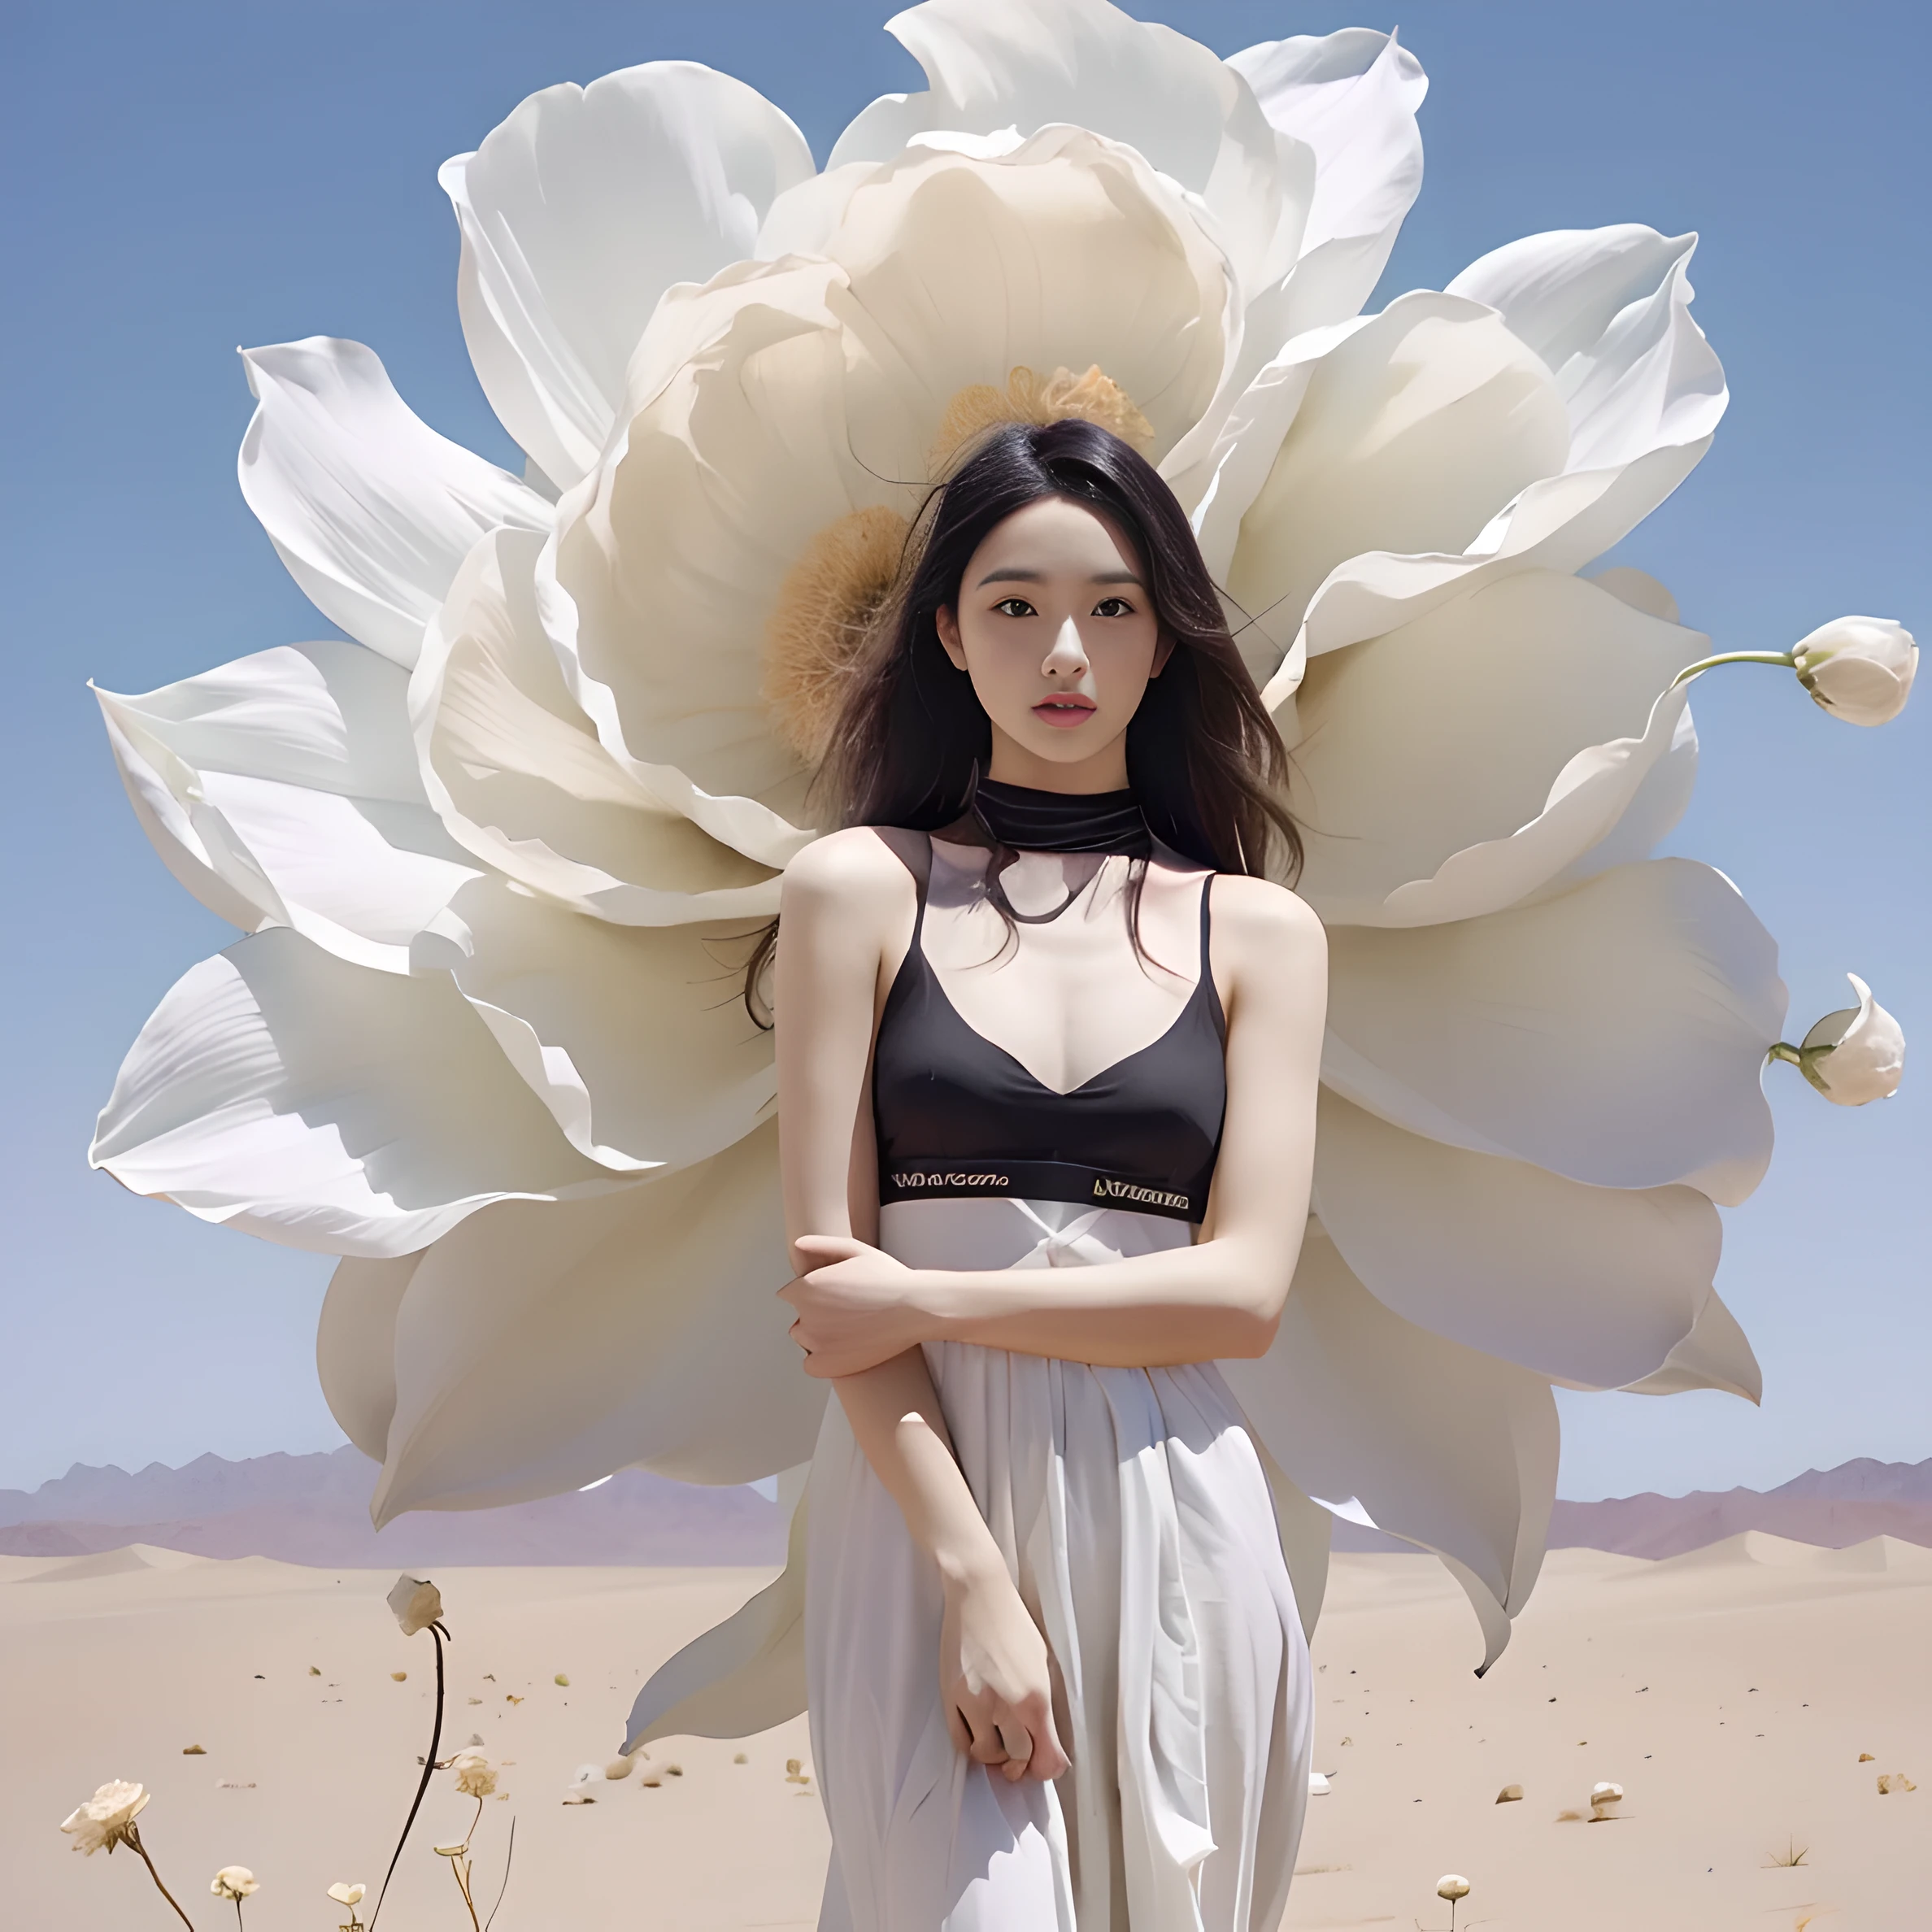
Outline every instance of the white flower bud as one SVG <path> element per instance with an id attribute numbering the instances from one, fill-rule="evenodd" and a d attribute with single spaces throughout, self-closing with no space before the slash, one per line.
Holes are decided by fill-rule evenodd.
<path id="1" fill-rule="evenodd" d="M 399 1577 L 386 1599 L 405 1636 L 413 1635 L 440 1620 L 443 1613 L 438 1590 L 433 1583 L 404 1575 Z"/>
<path id="2" fill-rule="evenodd" d="M 1847 974 L 1860 1002 L 1856 1007 L 1829 1013 L 1812 1026 L 1797 1051 L 1801 1072 L 1816 1089 L 1836 1105 L 1856 1106 L 1893 1095 L 1901 1081 L 1905 1048 L 1904 1035 L 1898 1020 L 1875 1002 L 1868 986 L 1855 974 Z"/>
<path id="3" fill-rule="evenodd" d="M 1460 1874 L 1450 1873 L 1443 1875 L 1439 1880 L 1436 1890 L 1438 1896 L 1451 1902 L 1458 1901 L 1469 1895 L 1471 1887 L 1468 1880 Z"/>
<path id="4" fill-rule="evenodd" d="M 328 1887 L 327 1895 L 333 1901 L 352 1908 L 359 1904 L 366 1894 L 367 1887 L 364 1884 L 338 1882 Z"/>
<path id="5" fill-rule="evenodd" d="M 211 1882 L 210 1890 L 213 1895 L 232 1901 L 237 1901 L 252 1895 L 260 1888 L 250 1869 L 237 1865 L 221 1868 Z"/>
<path id="6" fill-rule="evenodd" d="M 1799 677 L 1817 703 L 1836 716 L 1860 725 L 1876 726 L 1895 719 L 1906 703 L 1916 672 L 1919 650 L 1910 633 L 1894 620 L 1848 615 L 1815 629 L 1794 647 L 1794 664 Z"/>

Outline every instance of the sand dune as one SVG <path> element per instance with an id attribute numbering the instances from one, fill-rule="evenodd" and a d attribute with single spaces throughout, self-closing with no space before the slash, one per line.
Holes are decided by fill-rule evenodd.
<path id="1" fill-rule="evenodd" d="M 1932 1799 L 1932 1551 L 1882 1541 L 1834 1552 L 1752 1533 L 1661 1563 L 1584 1550 L 1556 1554 L 1508 1654 L 1478 1683 L 1473 1625 L 1453 1584 L 1430 1559 L 1338 1556 L 1317 1647 L 1318 1763 L 1333 1791 L 1313 1801 L 1287 1929 L 1447 1925 L 1434 1880 L 1453 1869 L 1473 1882 L 1458 1925 L 1521 1932 L 1719 1932 L 1815 1924 L 1818 1932 L 1903 1932 L 1928 1921 L 1922 1869 Z M 221 1864 L 250 1864 L 264 1887 L 248 1904 L 247 1932 L 330 1927 L 329 1882 L 379 1879 L 429 1734 L 433 1654 L 428 1637 L 402 1639 L 381 1601 L 394 1572 L 305 1569 L 257 1556 L 228 1562 L 141 1546 L 96 1556 L 0 1558 L 0 1850 L 11 1921 L 81 1932 L 163 1932 L 172 1920 L 130 1857 L 72 1856 L 56 1828 L 67 1811 L 106 1778 L 141 1778 L 156 1795 L 142 1822 L 150 1850 L 200 1926 L 224 1925 L 207 1882 Z M 634 1686 L 661 1656 L 762 1582 L 769 1571 L 550 1569 L 439 1571 L 452 1632 L 447 1749 L 474 1736 L 512 1763 L 478 1833 L 478 1889 L 494 1898 L 510 1817 L 518 1820 L 516 1869 L 498 1932 L 719 1932 L 811 1927 L 826 1847 L 812 1789 L 786 1782 L 785 1760 L 809 1757 L 803 1721 L 745 1743 L 685 1739 L 654 1748 L 659 1783 L 599 1782 L 594 1806 L 560 1803 L 577 1766 L 607 1760 Z M 473 1806 L 434 1791 L 382 1921 L 397 1932 L 466 1924 L 433 1842 L 461 1831 Z M 1596 1780 L 1621 1782 L 1626 1798 L 1605 1822 L 1583 1821 Z M 1924 1788 L 1879 1796 L 1877 1774 L 1898 1771 Z M 1808 1848 L 1800 1866 L 1771 1863 L 1793 1846 Z M 1522 1785 L 1521 1803 L 1494 1803 L 1504 1784 Z"/>

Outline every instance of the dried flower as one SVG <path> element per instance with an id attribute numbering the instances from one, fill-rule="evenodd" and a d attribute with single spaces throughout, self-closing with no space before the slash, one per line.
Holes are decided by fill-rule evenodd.
<path id="1" fill-rule="evenodd" d="M 76 1809 L 61 1825 L 62 1831 L 74 1835 L 76 1849 L 87 1855 L 104 1848 L 111 1852 L 115 1844 L 128 1840 L 136 1817 L 149 1802 L 150 1795 L 138 1782 L 115 1780 L 99 1786 L 91 1799 Z"/>
<path id="2" fill-rule="evenodd" d="M 498 1781 L 498 1769 L 481 1751 L 465 1749 L 455 1756 L 450 1764 L 455 1773 L 455 1788 L 463 1795 L 481 1799 L 494 1794 Z"/>
<path id="3" fill-rule="evenodd" d="M 405 1636 L 411 1636 L 440 1621 L 443 1614 L 440 1592 L 432 1582 L 401 1575 L 385 1599 Z"/>
<path id="4" fill-rule="evenodd" d="M 1454 1903 L 1469 1895 L 1471 1887 L 1468 1880 L 1460 1874 L 1446 1874 L 1439 1879 L 1436 1890 L 1438 1895 L 1446 1900 Z"/>
<path id="5" fill-rule="evenodd" d="M 259 1891 L 259 1886 L 251 1870 L 239 1865 L 229 1865 L 219 1870 L 211 1882 L 210 1890 L 214 1895 L 237 1902 Z"/>
<path id="6" fill-rule="evenodd" d="M 333 1901 L 354 1908 L 366 1895 L 367 1887 L 364 1884 L 338 1882 L 328 1887 L 327 1895 Z"/>

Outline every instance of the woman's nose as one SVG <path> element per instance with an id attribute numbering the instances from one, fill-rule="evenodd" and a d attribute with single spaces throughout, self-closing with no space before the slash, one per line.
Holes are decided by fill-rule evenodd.
<path id="1" fill-rule="evenodd" d="M 1077 677 L 1084 674 L 1088 668 L 1087 658 L 1077 624 L 1070 616 L 1063 622 L 1042 665 L 1042 673 L 1048 677 Z"/>

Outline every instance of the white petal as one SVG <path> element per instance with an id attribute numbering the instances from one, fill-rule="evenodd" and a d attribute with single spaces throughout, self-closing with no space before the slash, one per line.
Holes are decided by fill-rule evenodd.
<path id="1" fill-rule="evenodd" d="M 932 444 L 953 397 L 973 384 L 1004 387 L 1016 364 L 1044 373 L 1099 365 L 1149 417 L 1163 450 L 1210 404 L 1223 372 L 1229 291 L 1224 264 L 1139 157 L 1073 128 L 1035 137 L 995 161 L 922 149 L 878 169 L 851 197 L 825 263 L 778 263 L 665 301 L 633 362 L 635 408 L 591 490 L 573 498 L 539 575 L 540 604 L 577 698 L 616 755 L 677 767 L 706 790 L 777 802 L 803 782 L 798 761 L 777 740 L 761 689 L 766 633 L 786 575 L 820 532 L 853 510 L 883 506 L 911 516 L 923 498 Z"/>
<path id="2" fill-rule="evenodd" d="M 705 1159 L 750 1131 L 775 1101 L 772 1038 L 753 1023 L 739 996 L 749 928 L 744 923 L 620 928 L 533 898 L 494 879 L 466 886 L 415 951 L 420 966 L 447 968 L 511 1064 L 550 1111 L 573 1147 L 606 1167 L 623 1173 Z"/>
<path id="3" fill-rule="evenodd" d="M 1383 637 L 1316 659 L 1295 697 L 1295 803 L 1308 851 L 1299 889 L 1328 923 L 1408 926 L 1477 916 L 1520 902 L 1604 839 L 1675 741 L 1688 695 L 1666 690 L 1676 671 L 1706 654 L 1708 638 L 1644 616 L 1592 583 L 1540 571 L 1487 583 Z"/>
<path id="4" fill-rule="evenodd" d="M 355 1447 L 379 1464 L 384 1459 L 395 1403 L 394 1329 L 402 1299 L 420 1258 L 420 1253 L 386 1259 L 346 1258 L 333 1270 L 320 1312 L 316 1342 L 317 1377 L 333 1416 Z"/>
<path id="5" fill-rule="evenodd" d="M 1618 867 L 1553 899 L 1486 917 L 1399 932 L 1340 926 L 1331 933 L 1330 1032 L 1345 1051 L 1325 1056 L 1324 1078 L 1346 1097 L 1396 1125 L 1478 1151 L 1505 1153 L 1594 1186 L 1638 1189 L 1683 1182 L 1726 1204 L 1744 1199 L 1761 1177 L 1771 1153 L 1771 1119 L 1759 1084 L 1765 1051 L 1778 1036 L 1786 1002 L 1773 942 L 1727 879 L 1694 861 L 1672 859 Z"/>
<path id="6" fill-rule="evenodd" d="M 1707 450 L 1728 400 L 1721 366 L 1690 315 L 1687 262 L 1695 237 L 1668 238 L 1638 226 L 1534 236 L 1484 258 L 1450 283 L 1450 292 L 1494 304 L 1512 329 L 1551 369 L 1564 400 L 1571 437 L 1560 474 L 1545 475 L 1499 510 L 1461 555 L 1386 555 L 1420 546 L 1391 542 L 1339 565 L 1308 605 L 1303 641 L 1311 657 L 1374 636 L 1432 607 L 1456 587 L 1534 567 L 1573 572 L 1610 549 L 1679 485 Z"/>
<path id="7" fill-rule="evenodd" d="M 741 1737 L 769 1730 L 806 1710 L 807 1701 L 804 1631 L 806 1593 L 806 1528 L 809 1503 L 801 1502 L 791 1515 L 786 1564 L 778 1577 L 746 1601 L 737 1612 L 687 1644 L 654 1672 L 633 1702 L 623 1748 L 627 1754 L 661 1736 Z"/>
<path id="8" fill-rule="evenodd" d="M 1731 1312 L 1713 1290 L 1706 1299 L 1690 1334 L 1673 1350 L 1662 1367 L 1652 1374 L 1626 1386 L 1630 1392 L 1660 1395 L 1706 1388 L 1733 1394 L 1756 1404 L 1762 1398 L 1762 1373 L 1744 1333 Z"/>
<path id="9" fill-rule="evenodd" d="M 264 931 L 192 968 L 165 997 L 131 1048 L 99 1121 L 89 1160 L 137 1194 L 168 1196 L 199 1217 L 307 1250 L 379 1257 L 406 1254 L 426 1245 L 483 1205 L 507 1199 L 555 1199 L 608 1186 L 607 1176 L 572 1150 L 494 1047 L 487 1032 L 445 977 L 409 979 L 345 964 L 291 931 Z"/>
<path id="10" fill-rule="evenodd" d="M 1717 1210 L 1701 1192 L 1684 1186 L 1625 1190 L 1583 1186 L 1532 1165 L 1456 1149 L 1393 1127 L 1325 1090 L 1321 1097 L 1315 1187 L 1321 1221 L 1355 1276 L 1384 1305 L 1418 1326 L 1573 1386 L 1621 1387 L 1659 1372 L 1693 1331 L 1709 1297 L 1722 1239 Z"/>
<path id="11" fill-rule="evenodd" d="M 1026 137 L 1053 124 L 1074 124 L 1138 150 L 1154 167 L 1200 198 L 1247 285 L 1277 282 L 1297 258 L 1314 181 L 1314 162 L 1304 143 L 1273 128 L 1245 80 L 1206 47 L 1164 25 L 1141 23 L 1103 0 L 927 0 L 886 24 L 926 71 L 929 92 L 884 96 L 856 117 L 833 147 L 827 172 L 855 161 L 889 162 L 916 137 L 936 129 L 990 135 L 1010 128 Z"/>
<path id="12" fill-rule="evenodd" d="M 376 354 L 357 342 L 320 337 L 241 352 L 257 407 L 243 440 L 238 463 L 242 492 L 297 583 L 326 616 L 372 648 L 405 667 L 413 664 L 424 625 L 441 601 L 462 559 L 482 533 L 502 524 L 538 530 L 550 526 L 550 507 L 525 484 L 431 430 L 402 402 Z"/>
<path id="13" fill-rule="evenodd" d="M 1352 1276 L 1333 1243 L 1311 1225 L 1278 1335 L 1265 1357 L 1220 1364 L 1255 1434 L 1303 1493 L 1316 1498 L 1356 1499 L 1377 1527 L 1442 1554 L 1469 1592 L 1486 1629 L 1486 1669 L 1508 1641 L 1508 1620 L 1522 1609 L 1540 1566 L 1556 1472 L 1558 1439 L 1555 1404 L 1544 1379 L 1426 1332 L 1388 1311 Z"/>
<path id="14" fill-rule="evenodd" d="M 1568 433 L 1561 402 L 1547 367 L 1489 311 L 1452 296 L 1422 293 L 1403 297 L 1364 327 L 1347 333 L 1314 365 L 1300 406 L 1254 499 L 1244 506 L 1224 490 L 1202 534 L 1212 563 L 1226 548 L 1225 525 L 1238 517 L 1239 531 L 1227 569 L 1227 589 L 1253 625 L 1241 638 L 1247 661 L 1264 680 L 1295 637 L 1308 598 L 1336 566 L 1365 550 L 1460 551 L 1524 485 L 1562 467 Z"/>
<path id="15" fill-rule="evenodd" d="M 1296 646 L 1310 658 L 1372 637 L 1425 614 L 1463 590 L 1531 568 L 1573 573 L 1621 541 L 1682 482 L 1710 446 L 1707 437 L 1690 445 L 1660 446 L 1626 465 L 1556 475 L 1532 483 L 1480 533 L 1481 547 L 1462 553 L 1398 555 L 1382 550 L 1366 551 L 1336 567 L 1309 602 Z M 1291 685 L 1270 697 L 1273 703 L 1293 690 Z"/>
<path id="16" fill-rule="evenodd" d="M 174 872 L 215 912 L 252 931 L 265 924 L 289 925 L 342 959 L 385 971 L 407 973 L 409 945 L 479 869 L 450 838 L 424 798 L 408 736 L 406 673 L 361 646 L 330 640 L 272 649 L 138 697 L 97 691 L 116 759 L 141 820 Z"/>
<path id="17" fill-rule="evenodd" d="M 1573 430 L 1568 468 L 1579 471 L 1627 463 L 1660 446 L 1695 443 L 1713 434 L 1728 401 L 1722 366 L 1690 314 L 1688 266 L 1698 238 L 1692 233 L 1670 238 L 1637 224 L 1591 230 L 1560 231 L 1525 237 L 1480 259 L 1450 282 L 1449 290 L 1493 307 L 1552 368 L 1568 407 Z"/>
<path id="18" fill-rule="evenodd" d="M 1428 85 L 1421 65 L 1394 35 L 1349 28 L 1324 37 L 1303 36 L 1252 46 L 1232 56 L 1228 63 L 1247 80 L 1273 125 L 1312 149 L 1317 172 L 1300 259 L 1268 317 L 1251 314 L 1250 333 L 1284 342 L 1290 335 L 1353 315 L 1373 291 L 1421 185 L 1424 155 L 1416 118 Z"/>
<path id="19" fill-rule="evenodd" d="M 782 858 L 808 836 L 752 800 L 711 798 L 677 773 L 620 762 L 607 750 L 570 694 L 538 616 L 533 572 L 542 541 L 529 533 L 500 532 L 481 543 L 463 567 L 445 608 L 429 629 L 410 692 L 423 778 L 443 823 L 463 846 L 511 878 L 574 908 L 620 924 L 658 925 L 706 919 L 768 917 L 777 912 L 777 872 L 711 835 L 712 829 Z"/>
<path id="20" fill-rule="evenodd" d="M 381 1523 L 410 1508 L 484 1507 L 564 1492 L 633 1464 L 689 1481 L 738 1483 L 808 1457 L 824 1405 L 825 1386 L 805 1375 L 788 1332 L 792 1311 L 775 1295 L 788 1278 L 777 1171 L 775 1126 L 767 1126 L 715 1159 L 595 1199 L 555 1207 L 522 1203 L 480 1215 L 424 1255 L 403 1298 L 395 1327 L 396 1408 L 373 1512 Z"/>
<path id="21" fill-rule="evenodd" d="M 472 154 L 448 161 L 439 176 L 455 207 L 463 239 L 458 299 L 466 341 L 485 394 L 508 430 L 555 485 L 568 489 L 594 465 L 616 419 L 628 359 L 664 289 L 680 281 L 703 281 L 752 251 L 758 229 L 774 197 L 813 172 L 808 146 L 790 120 L 746 84 L 693 63 L 664 62 L 626 68 L 582 87 L 559 84 L 527 98 Z"/>

